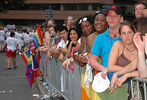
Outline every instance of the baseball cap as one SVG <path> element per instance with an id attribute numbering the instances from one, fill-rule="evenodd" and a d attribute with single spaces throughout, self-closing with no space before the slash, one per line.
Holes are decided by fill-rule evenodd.
<path id="1" fill-rule="evenodd" d="M 93 90 L 99 93 L 101 93 L 105 91 L 105 90 L 109 88 L 110 81 L 109 80 L 107 76 L 106 75 L 106 79 L 103 79 L 101 75 L 101 71 L 100 73 L 97 73 L 94 77 L 94 79 L 92 85 Z"/>
<path id="2" fill-rule="evenodd" d="M 120 7 L 121 6 L 115 5 L 111 5 L 113 6 L 110 6 L 108 10 L 107 9 L 106 14 L 110 13 L 108 12 L 112 10 L 117 14 L 120 15 L 122 15 L 122 11 Z"/>

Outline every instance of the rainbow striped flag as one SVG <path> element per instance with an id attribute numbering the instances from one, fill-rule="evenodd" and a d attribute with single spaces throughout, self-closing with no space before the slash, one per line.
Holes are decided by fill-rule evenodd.
<path id="1" fill-rule="evenodd" d="M 32 87 L 32 84 L 35 83 L 35 78 L 38 77 L 39 77 L 40 73 L 40 55 L 38 53 L 34 52 L 30 57 L 28 63 L 28 65 L 26 71 L 26 76 L 28 80 L 30 87 Z"/>
<path id="2" fill-rule="evenodd" d="M 32 56 L 30 56 L 28 63 L 28 65 L 26 71 L 26 76 L 28 80 L 30 87 L 32 87 Z"/>
<path id="3" fill-rule="evenodd" d="M 41 59 L 40 54 L 34 52 L 32 56 L 33 60 L 33 65 L 32 70 L 35 71 L 35 75 L 37 78 L 40 74 L 40 57 Z"/>
<path id="4" fill-rule="evenodd" d="M 37 25 L 36 34 L 33 38 L 33 42 L 36 48 L 41 45 L 43 45 L 43 37 L 41 33 L 39 25 L 38 27 Z"/>
<path id="5" fill-rule="evenodd" d="M 31 51 L 27 50 L 21 54 L 21 56 L 23 59 L 26 65 L 28 66 L 28 64 L 30 56 L 30 52 Z"/>

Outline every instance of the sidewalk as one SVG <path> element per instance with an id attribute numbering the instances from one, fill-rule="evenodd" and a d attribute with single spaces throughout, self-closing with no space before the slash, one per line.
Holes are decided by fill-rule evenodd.
<path id="1" fill-rule="evenodd" d="M 34 93 L 37 93 L 37 91 L 31 88 L 30 88 L 29 84 L 25 75 L 26 67 L 26 66 L 23 61 L 20 55 L 17 55 L 16 59 L 17 61 L 17 63 L 16 63 L 18 67 L 15 69 L 13 69 L 13 67 L 12 60 L 10 65 L 12 69 L 7 70 L 7 64 L 6 59 L 7 61 L 6 53 L 0 53 L 0 80 L 1 78 L 0 83 L 0 100 L 40 100 L 40 99 L 33 96 Z"/>
<path id="2" fill-rule="evenodd" d="M 39 97 L 43 99 L 44 97 L 44 100 L 65 100 L 63 98 L 53 97 L 51 91 L 52 93 L 50 85 L 48 88 L 47 84 L 45 87 L 45 83 L 47 82 L 41 81 L 40 81 L 38 77 L 37 82 L 37 87 L 39 90 L 41 97 Z"/>

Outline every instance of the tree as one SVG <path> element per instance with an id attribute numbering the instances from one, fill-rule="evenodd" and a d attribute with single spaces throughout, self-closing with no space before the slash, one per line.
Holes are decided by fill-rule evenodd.
<path id="1" fill-rule="evenodd" d="M 4 12 L 8 10 L 14 10 L 19 9 L 24 6 L 24 0 L 0 0 L 0 12 Z"/>

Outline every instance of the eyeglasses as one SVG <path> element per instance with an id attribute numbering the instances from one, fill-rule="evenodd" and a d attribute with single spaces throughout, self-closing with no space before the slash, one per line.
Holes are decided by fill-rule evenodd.
<path id="1" fill-rule="evenodd" d="M 81 18 L 79 22 L 80 25 L 81 23 L 87 21 L 87 17 L 83 17 L 85 18 Z"/>

